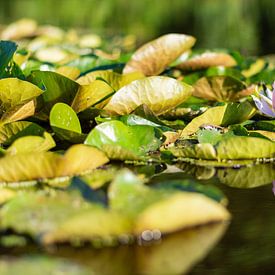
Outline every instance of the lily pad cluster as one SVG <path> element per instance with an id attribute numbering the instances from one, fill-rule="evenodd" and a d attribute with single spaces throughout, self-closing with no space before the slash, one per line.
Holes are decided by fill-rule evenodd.
<path id="1" fill-rule="evenodd" d="M 209 190 L 195 182 L 185 182 L 159 183 L 158 187 L 150 184 L 150 176 L 122 169 L 127 163 L 133 171 L 140 164 L 190 163 L 202 167 L 240 167 L 262 162 L 275 162 L 275 120 L 260 110 L 256 98 L 264 96 L 259 91 L 262 80 L 270 88 L 273 71 L 272 62 L 267 58 L 245 58 L 238 53 L 225 50 L 210 51 L 192 50 L 196 40 L 193 36 L 182 34 L 167 34 L 145 44 L 134 51 L 126 43 L 128 38 L 123 38 L 110 54 L 109 42 L 95 35 L 87 34 L 80 35 L 74 31 L 65 32 L 53 27 L 39 27 L 35 22 L 24 20 L 10 25 L 1 32 L 0 56 L 0 181 L 3 186 L 0 190 L 0 232 L 27 235 L 34 241 L 46 245 L 54 243 L 101 240 L 103 246 L 127 242 L 140 237 L 151 240 L 161 235 L 213 222 L 229 221 L 230 215 L 224 205 L 223 196 L 215 189 L 215 196 L 209 195 Z M 272 97 L 274 102 L 274 91 L 268 90 Z M 224 182 L 229 178 L 221 175 Z"/>

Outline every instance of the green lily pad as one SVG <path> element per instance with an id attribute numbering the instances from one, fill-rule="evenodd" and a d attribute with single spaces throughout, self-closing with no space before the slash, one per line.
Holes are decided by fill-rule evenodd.
<path id="1" fill-rule="evenodd" d="M 38 102 L 38 112 L 39 110 L 38 116 L 43 119 L 47 119 L 49 114 L 52 107 L 55 103 L 60 102 L 71 104 L 79 88 L 79 84 L 72 80 L 66 77 L 54 72 L 46 71 L 33 71 L 30 77 L 32 82 L 42 88 L 44 91 Z"/>
<path id="2" fill-rule="evenodd" d="M 150 77 L 134 81 L 120 89 L 113 96 L 109 102 L 104 108 L 108 112 L 111 114 L 115 114 L 120 115 L 128 114 L 135 110 L 139 105 L 145 104 L 157 115 L 162 114 L 170 110 L 186 100 L 191 96 L 192 91 L 192 87 L 182 82 L 176 80 L 172 78 L 161 76 L 153 76 Z"/>
<path id="3" fill-rule="evenodd" d="M 186 144 L 186 146 L 178 146 L 169 148 L 169 151 L 175 156 L 179 158 L 192 158 L 196 159 L 213 160 L 217 159 L 217 153 L 215 148 L 212 144 L 208 143 L 203 143 L 199 144 Z"/>
<path id="4" fill-rule="evenodd" d="M 79 119 L 73 109 L 68 105 L 64 103 L 56 103 L 52 108 L 50 114 L 50 123 L 51 127 L 56 135 L 62 140 L 66 140 L 73 143 L 79 143 L 83 142 L 86 136 L 86 135 L 82 134 L 82 131 Z"/>
<path id="5" fill-rule="evenodd" d="M 15 61 L 14 54 L 17 48 L 17 46 L 14 42 L 10 41 L 5 41 L 1 40 L 0 43 L 0 79 L 3 78 L 8 78 L 14 77 L 22 79 L 26 79 L 25 78 L 19 66 L 18 60 Z"/>
<path id="6" fill-rule="evenodd" d="M 247 129 L 252 130 L 259 130 L 275 132 L 275 120 L 259 120 L 245 126 Z"/>
<path id="7" fill-rule="evenodd" d="M 251 118 L 255 113 L 255 109 L 249 102 L 245 101 L 240 103 L 230 103 L 220 106 L 210 108 L 201 115 L 200 115 L 195 118 L 183 129 L 181 133 L 181 137 L 191 135 L 197 132 L 202 125 L 207 124 L 218 126 L 227 126 L 231 124 L 237 124 L 245 121 Z"/>
<path id="8" fill-rule="evenodd" d="M 235 103 L 228 103 L 221 124 L 223 126 L 228 126 L 228 125 L 241 123 L 251 118 L 256 112 L 256 110 L 249 101 L 243 101 L 245 102 Z"/>
<path id="9" fill-rule="evenodd" d="M 95 127 L 89 134 L 86 140 L 85 139 L 85 144 L 94 146 L 102 150 L 106 153 L 109 158 L 124 160 L 130 159 L 141 159 L 146 157 L 148 152 L 157 150 L 161 144 L 161 131 L 151 126 L 142 125 L 128 126 L 123 123 L 119 121 L 109 121 L 101 124 Z"/>
<path id="10" fill-rule="evenodd" d="M 233 137 L 230 137 L 222 140 L 217 146 L 217 155 L 219 159 L 248 159 L 265 158 L 269 159 L 270 158 L 274 158 L 275 154 L 275 142 L 266 139 L 253 137 L 248 137 L 237 136 Z"/>
<path id="11" fill-rule="evenodd" d="M 216 145 L 218 142 L 222 140 L 223 136 L 219 131 L 214 130 L 202 129 L 197 132 L 197 136 L 199 143 L 208 143 L 212 145 Z"/>

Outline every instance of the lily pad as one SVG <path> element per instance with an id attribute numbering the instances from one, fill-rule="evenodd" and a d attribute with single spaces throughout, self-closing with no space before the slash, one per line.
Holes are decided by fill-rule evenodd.
<path id="1" fill-rule="evenodd" d="M 275 142 L 266 139 L 253 137 L 246 137 L 237 136 L 224 139 L 217 145 L 217 154 L 218 158 L 223 159 L 246 159 L 267 158 L 274 158 L 275 154 Z"/>
<path id="2" fill-rule="evenodd" d="M 109 190 L 110 207 L 133 218 L 135 222 L 134 230 L 135 234 L 141 234 L 146 230 L 160 230 L 161 233 L 167 233 L 176 231 L 183 228 L 196 226 L 197 225 L 208 223 L 211 221 L 221 221 L 229 219 L 230 216 L 226 209 L 220 204 L 200 194 L 185 192 L 177 192 L 173 193 L 165 192 L 165 190 L 153 190 L 143 185 L 142 181 L 127 171 L 123 171 L 112 183 Z M 204 209 L 203 214 L 201 211 L 202 207 Z M 162 216 L 158 214 L 162 212 Z"/>
<path id="3" fill-rule="evenodd" d="M 110 85 L 108 86 L 112 87 L 112 89 L 116 91 L 123 87 L 123 86 L 127 85 L 133 81 L 139 79 L 144 78 L 143 74 L 139 72 L 135 72 L 126 74 L 121 74 L 108 70 L 98 70 L 89 73 L 81 77 L 77 80 L 78 83 L 82 85 L 87 85 L 91 84 L 94 80 L 100 79 L 104 81 Z"/>
<path id="4" fill-rule="evenodd" d="M 67 66 L 62 66 L 60 67 L 55 71 L 58 73 L 68 78 L 73 80 L 77 79 L 78 75 L 79 77 L 80 71 L 78 68 Z"/>
<path id="5" fill-rule="evenodd" d="M 18 138 L 21 137 L 30 135 L 33 136 L 42 136 L 45 130 L 42 127 L 35 123 L 26 121 L 18 121 L 10 123 L 4 125 L 0 127 L 0 143 L 4 145 L 9 145 Z"/>
<path id="6" fill-rule="evenodd" d="M 91 145 L 96 147 L 102 150 L 106 153 L 109 158 L 124 160 L 131 159 L 140 159 L 145 158 L 150 151 L 155 151 L 160 147 L 161 143 L 161 131 L 151 126 L 144 125 L 140 125 L 128 126 L 123 123 L 119 121 L 109 121 L 101 124 L 95 127 L 89 134 L 86 140 L 85 139 L 85 144 Z"/>
<path id="7" fill-rule="evenodd" d="M 108 162 L 108 158 L 104 154 L 104 153 L 95 148 L 81 144 L 72 146 L 63 156 L 52 152 L 38 152 L 31 154 L 27 153 L 12 155 L 8 155 L 4 157 L 0 158 L 0 182 L 15 182 L 59 177 L 66 176 L 71 176 L 90 171 Z"/>
<path id="8" fill-rule="evenodd" d="M 0 114 L 1 118 L 0 120 L 0 124 L 2 124 L 17 120 L 22 119 L 30 115 L 26 112 L 26 108 L 31 110 L 31 114 L 33 114 L 34 108 L 33 110 L 34 104 L 32 101 L 34 99 L 44 92 L 36 86 L 29 82 L 14 78 L 6 78 L 0 80 Z M 23 107 L 24 111 L 21 111 Z"/>
<path id="9" fill-rule="evenodd" d="M 250 95 L 255 91 L 255 86 L 247 87 L 244 83 L 240 81 L 235 78 L 228 76 L 211 76 L 209 77 L 204 77 L 198 80 L 195 85 L 193 95 L 202 98 L 208 99 L 210 100 L 223 102 L 228 101 L 236 101 L 243 97 Z"/>
<path id="10" fill-rule="evenodd" d="M 6 153 L 12 155 L 25 153 L 42 152 L 47 151 L 51 149 L 56 146 L 55 142 L 50 134 L 44 131 L 43 136 L 29 136 L 21 137 L 17 139 L 11 144 L 6 151 Z"/>
<path id="11" fill-rule="evenodd" d="M 125 86 L 119 90 L 117 92 L 111 99 L 109 103 L 103 108 L 111 114 L 119 114 L 117 115 L 129 114 L 139 106 L 145 104 L 157 115 L 162 114 L 172 109 L 189 98 L 192 93 L 192 87 L 182 82 L 180 82 L 172 78 L 161 76 L 154 76 L 134 81 L 128 85 Z"/>
<path id="12" fill-rule="evenodd" d="M 226 53 L 210 52 L 206 52 L 204 53 L 192 56 L 188 59 L 182 62 L 176 66 L 176 68 L 187 71 L 190 70 L 192 71 L 195 70 L 205 69 L 209 67 L 219 66 L 230 67 L 234 66 L 237 64 L 234 58 L 230 55 Z"/>
<path id="13" fill-rule="evenodd" d="M 83 142 L 86 136 L 86 135 L 82 134 L 82 131 L 79 119 L 73 109 L 68 105 L 64 103 L 56 103 L 51 110 L 50 115 L 50 124 L 54 132 L 60 139 L 69 141 L 70 142 L 75 143 L 79 143 Z"/>
<path id="14" fill-rule="evenodd" d="M 72 103 L 72 108 L 76 111 L 74 112 L 78 113 L 87 109 L 91 107 L 103 108 L 109 101 L 112 95 L 115 93 L 113 89 L 110 85 L 105 82 L 101 80 L 94 80 L 94 81 L 87 85 L 81 85 Z"/>
<path id="15" fill-rule="evenodd" d="M 142 212 L 139 216 L 136 222 L 135 233 L 141 233 L 145 230 L 153 230 L 157 228 L 163 233 L 171 233 L 183 228 L 188 228 L 213 222 L 218 222 L 225 221 L 230 219 L 230 215 L 224 207 L 220 204 L 211 199 L 210 199 L 203 195 L 196 193 L 180 192 L 182 193 L 176 193 L 164 200 L 154 203 Z M 160 217 L 159 213 L 163 213 Z M 177 214 L 181 212 L 181 215 Z"/>
<path id="16" fill-rule="evenodd" d="M 79 84 L 68 78 L 57 73 L 48 71 L 33 71 L 31 75 L 31 81 L 43 89 L 45 91 L 39 99 L 38 105 L 39 117 L 42 118 L 47 119 L 49 114 L 52 107 L 55 103 L 60 102 L 71 104 L 79 88 Z"/>
<path id="17" fill-rule="evenodd" d="M 191 135 L 198 131 L 200 127 L 205 124 L 219 126 L 227 126 L 231 124 L 235 124 L 243 122 L 251 118 L 255 113 L 255 108 L 247 101 L 239 103 L 229 103 L 222 106 L 218 106 L 210 108 L 200 115 L 195 118 L 183 129 L 181 133 L 181 137 Z"/>
<path id="18" fill-rule="evenodd" d="M 184 52 L 191 48 L 195 42 L 195 38 L 191 36 L 182 34 L 168 34 L 160 37 L 152 41 L 145 44 L 136 51 L 131 58 L 124 68 L 123 73 L 128 73 L 137 71 L 142 73 L 147 76 L 157 75 L 161 73 L 168 65 L 176 59 Z"/>
<path id="19" fill-rule="evenodd" d="M 0 78 L 7 77 L 11 75 L 10 69 L 11 69 L 10 65 L 12 61 L 13 56 L 17 48 L 17 46 L 14 42 L 10 41 L 0 41 Z"/>

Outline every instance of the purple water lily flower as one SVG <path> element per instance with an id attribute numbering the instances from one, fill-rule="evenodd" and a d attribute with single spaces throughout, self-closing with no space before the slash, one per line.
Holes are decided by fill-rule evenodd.
<path id="1" fill-rule="evenodd" d="M 264 89 L 259 92 L 259 97 L 252 95 L 252 97 L 256 105 L 260 112 L 270 117 L 275 118 L 275 80 L 272 85 L 272 90 L 271 90 L 264 86 Z"/>

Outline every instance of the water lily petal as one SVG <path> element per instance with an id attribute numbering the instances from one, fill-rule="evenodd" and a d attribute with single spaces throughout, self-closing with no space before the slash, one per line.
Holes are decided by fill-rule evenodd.
<path id="1" fill-rule="evenodd" d="M 265 100 L 261 100 L 258 98 L 252 95 L 253 100 L 260 112 L 266 115 L 271 117 L 275 117 L 275 112 L 273 111 L 272 110 L 270 105 L 269 107 L 269 105 Z"/>

